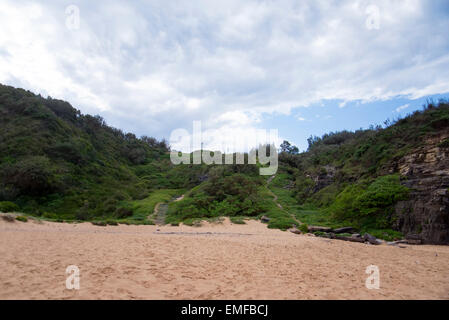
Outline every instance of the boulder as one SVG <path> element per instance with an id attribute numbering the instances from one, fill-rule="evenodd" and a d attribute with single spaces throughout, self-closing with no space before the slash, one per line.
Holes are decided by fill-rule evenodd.
<path id="1" fill-rule="evenodd" d="M 402 244 L 406 244 L 407 242 L 407 240 L 396 240 L 398 241 L 387 242 L 387 245 L 398 246 L 396 245 Z"/>
<path id="2" fill-rule="evenodd" d="M 379 245 L 380 243 L 377 238 L 367 233 L 365 233 L 363 237 L 364 241 L 374 245 Z"/>
<path id="3" fill-rule="evenodd" d="M 271 219 L 266 216 L 262 216 L 260 220 L 262 221 L 260 222 L 263 222 L 268 223 L 270 220 Z"/>
<path id="4" fill-rule="evenodd" d="M 335 235 L 334 238 L 340 240 L 348 241 L 352 242 L 356 242 L 363 243 L 365 240 L 363 238 L 349 237 L 345 236 Z"/>
<path id="5" fill-rule="evenodd" d="M 355 231 L 356 230 L 352 227 L 341 227 L 343 228 L 338 228 L 333 230 L 333 232 L 337 234 L 344 233 L 351 233 Z"/>
<path id="6" fill-rule="evenodd" d="M 1 216 L 4 221 L 9 222 L 15 222 L 15 217 L 13 215 L 5 214 L 7 215 L 3 215 Z"/>
<path id="7" fill-rule="evenodd" d="M 302 233 L 299 229 L 295 228 L 291 228 L 287 230 L 295 234 L 301 234 Z"/>
<path id="8" fill-rule="evenodd" d="M 316 231 L 323 232 L 331 232 L 332 230 L 333 229 L 329 227 L 313 226 L 308 226 L 308 231 L 311 232 L 318 232 Z"/>

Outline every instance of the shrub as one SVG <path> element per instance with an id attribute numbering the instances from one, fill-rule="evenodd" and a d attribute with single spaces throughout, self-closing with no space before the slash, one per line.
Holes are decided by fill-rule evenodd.
<path id="1" fill-rule="evenodd" d="M 108 225 L 114 226 L 118 226 L 118 223 L 116 221 L 112 220 L 107 220 L 106 223 Z"/>
<path id="2" fill-rule="evenodd" d="M 308 225 L 304 223 L 299 226 L 299 230 L 304 233 L 308 233 Z"/>
<path id="3" fill-rule="evenodd" d="M 5 180 L 24 195 L 38 196 L 52 193 L 52 191 L 56 189 L 56 178 L 54 169 L 48 158 L 43 156 L 32 156 L 23 159 L 10 167 L 5 171 Z"/>
<path id="4" fill-rule="evenodd" d="M 84 221 L 84 220 L 88 220 L 90 215 L 89 214 L 89 202 L 87 201 L 85 201 L 83 206 L 81 208 L 80 207 L 76 213 L 76 219 Z"/>
<path id="5" fill-rule="evenodd" d="M 17 216 L 15 219 L 22 222 L 26 222 L 28 221 L 27 217 L 23 216 Z"/>
<path id="6" fill-rule="evenodd" d="M 11 212 L 15 212 L 19 211 L 19 207 L 14 203 L 9 201 L 4 201 L 0 202 L 0 212 L 8 213 Z"/>
<path id="7" fill-rule="evenodd" d="M 121 208 L 117 208 L 114 214 L 116 217 L 120 219 L 130 217 L 133 215 L 133 209 L 131 208 L 119 207 Z"/>
<path id="8" fill-rule="evenodd" d="M 230 221 L 235 224 L 246 224 L 243 217 L 230 217 Z"/>
<path id="9" fill-rule="evenodd" d="M 388 175 L 379 177 L 373 182 L 367 186 L 365 183 L 354 184 L 347 187 L 339 194 L 330 208 L 333 213 L 333 217 L 339 221 L 348 221 L 360 224 L 373 224 L 374 227 L 387 228 L 391 226 L 391 216 L 394 210 L 394 206 L 398 201 L 407 199 L 409 194 L 409 189 L 400 184 L 400 180 L 398 175 Z"/>

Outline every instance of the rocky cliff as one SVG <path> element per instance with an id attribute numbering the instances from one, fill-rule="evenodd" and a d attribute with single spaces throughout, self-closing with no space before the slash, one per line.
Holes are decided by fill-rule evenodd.
<path id="1" fill-rule="evenodd" d="M 396 223 L 395 227 L 402 232 L 406 237 L 420 239 L 425 243 L 442 244 L 449 244 L 449 148 L 443 142 L 449 138 L 449 127 L 438 134 L 429 138 L 424 141 L 423 145 L 418 148 L 398 161 L 396 169 L 405 179 L 403 183 L 412 190 L 410 196 L 409 200 L 397 203 L 396 208 Z"/>

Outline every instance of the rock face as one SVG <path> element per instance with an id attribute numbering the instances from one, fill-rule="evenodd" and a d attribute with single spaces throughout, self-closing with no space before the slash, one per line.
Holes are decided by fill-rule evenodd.
<path id="1" fill-rule="evenodd" d="M 334 181 L 334 177 L 336 172 L 336 168 L 332 166 L 328 165 L 322 167 L 322 172 L 319 174 L 311 178 L 313 179 L 315 184 L 313 188 L 313 193 L 315 193 L 319 191 L 325 187 L 333 183 Z"/>
<path id="2" fill-rule="evenodd" d="M 399 160 L 396 170 L 407 179 L 402 183 L 411 189 L 410 200 L 397 203 L 395 210 L 396 223 L 395 227 L 403 233 L 408 238 L 412 237 L 416 240 L 420 240 L 424 243 L 435 244 L 449 244 L 449 149 L 437 147 L 440 142 L 449 137 L 449 129 L 444 132 L 425 141 L 423 146 Z"/>

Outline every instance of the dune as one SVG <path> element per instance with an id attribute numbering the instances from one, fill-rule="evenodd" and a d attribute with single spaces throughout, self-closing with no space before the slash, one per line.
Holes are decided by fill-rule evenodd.
<path id="1" fill-rule="evenodd" d="M 449 299 L 449 247 L 428 245 L 397 247 L 385 245 L 378 246 L 327 239 L 269 229 L 258 221 L 249 221 L 244 225 L 233 224 L 227 219 L 221 223 L 203 223 L 202 227 L 177 226 L 141 226 L 125 225 L 101 227 L 86 223 L 73 224 L 45 222 L 30 220 L 26 223 L 20 222 L 7 222 L 0 219 L 0 299 Z M 80 270 L 80 290 L 66 289 L 66 267 L 75 264 Z M 365 272 L 368 265 L 377 265 L 380 272 L 380 289 L 366 289 L 365 282 L 368 276 Z"/>

